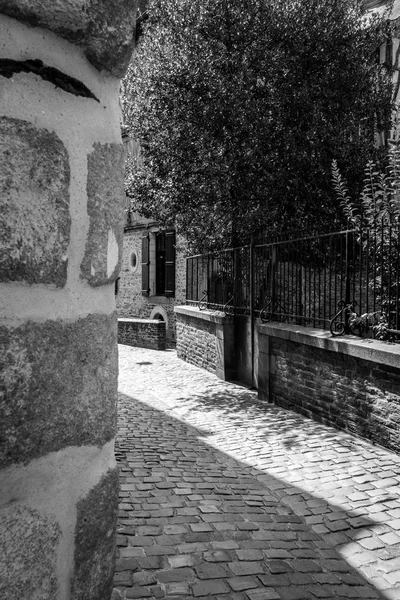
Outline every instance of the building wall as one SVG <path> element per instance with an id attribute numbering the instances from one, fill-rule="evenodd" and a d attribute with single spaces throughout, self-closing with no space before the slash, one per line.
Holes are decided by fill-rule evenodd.
<path id="1" fill-rule="evenodd" d="M 135 23 L 135 3 L 128 0 L 83 0 L 79 2 L 43 0 L 4 0 L 0 2 L 0 242 L 0 370 L 2 374 L 0 398 L 0 596 L 1 600 L 109 600 L 112 589 L 118 497 L 118 475 L 114 455 L 117 384 L 117 324 L 113 284 L 118 275 L 123 233 L 123 152 L 120 135 L 118 86 L 132 52 Z"/>
<path id="2" fill-rule="evenodd" d="M 156 232 L 160 228 L 150 222 L 142 221 L 142 224 L 130 229 L 126 229 L 123 240 L 123 251 L 122 266 L 118 283 L 117 310 L 119 317 L 137 317 L 147 319 L 156 317 L 157 314 L 161 314 L 167 322 L 166 332 L 168 345 L 174 345 L 176 341 L 176 321 L 174 311 L 174 306 L 184 304 L 186 299 L 186 259 L 185 243 L 182 236 L 177 235 L 176 240 L 175 285 L 175 297 L 169 298 L 162 296 L 151 295 L 147 297 L 142 294 L 141 238 L 149 232 Z M 131 264 L 131 256 L 133 251 L 137 257 L 137 263 L 134 268 Z M 150 260 L 154 262 L 154 256 L 150 256 Z"/>

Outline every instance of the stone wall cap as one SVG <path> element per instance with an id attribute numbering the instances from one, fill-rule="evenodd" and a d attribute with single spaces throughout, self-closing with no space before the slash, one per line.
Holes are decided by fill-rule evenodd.
<path id="1" fill-rule="evenodd" d="M 198 307 L 192 306 L 174 306 L 174 312 L 178 315 L 182 315 L 187 316 L 201 320 L 215 323 L 219 324 L 223 324 L 229 318 L 221 311 L 217 311 L 205 310 L 199 311 Z"/>
<path id="2" fill-rule="evenodd" d="M 400 344 L 394 344 L 373 339 L 361 338 L 354 336 L 333 337 L 330 332 L 296 325 L 271 323 L 266 324 L 258 323 L 257 327 L 260 335 L 267 335 L 311 346 L 344 354 L 388 366 L 394 367 L 400 370 Z"/>
<path id="3" fill-rule="evenodd" d="M 164 321 L 157 319 L 153 319 L 133 318 L 118 318 L 118 322 L 124 323 L 128 323 L 149 324 L 161 324 L 165 325 L 165 321 Z"/>

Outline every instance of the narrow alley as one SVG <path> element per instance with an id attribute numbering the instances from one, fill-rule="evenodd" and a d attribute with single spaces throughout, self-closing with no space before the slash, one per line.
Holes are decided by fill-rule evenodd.
<path id="1" fill-rule="evenodd" d="M 117 556 L 113 600 L 137 598 L 254 600 L 372 599 L 400 600 L 400 457 L 368 442 L 258 400 L 256 392 L 218 379 L 212 374 L 179 360 L 173 350 L 163 352 L 120 345 L 119 418 L 116 450 L 121 482 Z"/>

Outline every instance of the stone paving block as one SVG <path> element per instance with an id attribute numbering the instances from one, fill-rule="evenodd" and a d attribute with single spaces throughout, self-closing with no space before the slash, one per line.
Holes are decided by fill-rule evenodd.
<path id="1" fill-rule="evenodd" d="M 257 590 L 253 590 L 246 592 L 247 597 L 251 600 L 280 600 L 282 597 L 278 592 L 272 589 L 259 589 Z"/>
<path id="2" fill-rule="evenodd" d="M 186 581 L 190 579 L 194 575 L 194 571 L 190 568 L 186 567 L 171 569 L 163 571 L 158 571 L 156 575 L 159 581 L 163 583 L 173 582 Z"/>
<path id="3" fill-rule="evenodd" d="M 171 545 L 162 546 L 162 545 L 155 544 L 155 545 L 147 547 L 143 550 L 144 554 L 149 557 L 154 556 L 165 556 L 172 555 L 177 553 L 177 551 L 175 547 Z"/>
<path id="4" fill-rule="evenodd" d="M 310 600 L 310 592 L 307 586 L 294 586 L 287 588 L 281 588 L 280 592 L 282 600 Z"/>
<path id="5" fill-rule="evenodd" d="M 190 567 L 196 564 L 200 560 L 193 557 L 195 556 L 188 554 L 183 555 L 173 555 L 168 556 L 168 563 L 172 569 L 177 569 L 183 567 Z"/>
<path id="6" fill-rule="evenodd" d="M 376 550 L 384 547 L 385 543 L 381 539 L 374 537 L 368 537 L 370 538 L 360 539 L 358 543 L 364 548 L 368 550 Z"/>
<path id="7" fill-rule="evenodd" d="M 138 562 L 133 558 L 121 558 L 116 560 L 115 565 L 115 570 L 116 572 L 123 571 L 127 571 L 129 570 L 134 571 L 138 569 Z"/>
<path id="8" fill-rule="evenodd" d="M 267 561 L 267 567 L 269 571 L 273 574 L 275 574 L 288 573 L 293 571 L 293 567 L 291 566 L 292 562 L 280 560 L 271 560 Z"/>
<path id="9" fill-rule="evenodd" d="M 232 550 L 237 549 L 240 547 L 238 542 L 234 540 L 230 539 L 229 540 L 223 541 L 213 541 L 210 543 L 211 547 L 215 550 Z"/>
<path id="10" fill-rule="evenodd" d="M 237 592 L 251 589 L 258 588 L 259 584 L 258 580 L 254 577 L 248 577 L 242 576 L 244 577 L 234 577 L 227 579 L 227 581 L 232 590 Z"/>
<path id="11" fill-rule="evenodd" d="M 127 537 L 129 546 L 134 546 L 143 547 L 150 546 L 154 543 L 154 539 L 150 536 L 128 535 Z"/>
<path id="12" fill-rule="evenodd" d="M 145 556 L 145 552 L 143 548 L 139 547 L 128 547 L 124 548 L 124 547 L 120 549 L 119 554 L 121 558 L 134 558 L 136 557 Z"/>
<path id="13" fill-rule="evenodd" d="M 185 542 L 191 543 L 200 542 L 209 542 L 213 537 L 211 533 L 210 532 L 200 533 L 202 532 L 198 533 L 188 533 L 183 536 Z"/>
<path id="14" fill-rule="evenodd" d="M 266 570 L 261 562 L 253 561 L 234 561 L 228 564 L 230 569 L 234 574 L 238 576 L 245 575 L 250 575 L 262 573 Z"/>
<path id="15" fill-rule="evenodd" d="M 226 566 L 222 564 L 210 563 L 202 563 L 197 566 L 194 569 L 198 578 L 201 579 L 215 579 L 227 577 L 231 577 L 231 573 Z"/>
<path id="16" fill-rule="evenodd" d="M 155 573 L 150 571 L 141 571 L 133 574 L 133 579 L 134 585 L 143 586 L 148 586 L 157 583 L 157 578 Z"/>
<path id="17" fill-rule="evenodd" d="M 212 551 L 204 552 L 202 557 L 205 561 L 210 562 L 228 562 L 232 560 L 232 559 L 231 555 L 227 552 L 223 550 L 215 550 L 217 551 Z"/>
<path id="18" fill-rule="evenodd" d="M 321 572 L 322 568 L 317 561 L 313 560 L 304 560 L 297 559 L 290 561 L 290 565 L 293 570 L 302 573 L 310 572 L 314 573 Z"/>
<path id="19" fill-rule="evenodd" d="M 190 588 L 189 583 L 185 582 L 171 582 L 173 583 L 168 583 L 165 585 L 165 589 L 168 596 L 168 597 L 171 596 L 175 595 L 180 596 L 190 596 Z"/>
<path id="20" fill-rule="evenodd" d="M 134 587 L 126 590 L 126 598 L 129 599 L 138 599 L 150 597 L 153 595 L 150 589 L 142 587 Z"/>
<path id="21" fill-rule="evenodd" d="M 160 569 L 162 566 L 162 561 L 160 556 L 147 556 L 144 558 L 140 557 L 139 556 L 137 560 L 140 567 L 140 568 L 145 569 Z"/>
<path id="22" fill-rule="evenodd" d="M 137 535 L 140 536 L 156 536 L 160 534 L 161 532 L 161 527 L 147 526 L 139 526 L 137 529 Z"/>
<path id="23" fill-rule="evenodd" d="M 165 525 L 163 528 L 165 534 L 170 535 L 178 535 L 182 534 L 187 533 L 188 529 L 185 525 Z"/>
<path id="24" fill-rule="evenodd" d="M 189 526 L 193 532 L 209 532 L 214 531 L 214 529 L 210 524 L 202 523 L 191 523 Z"/>
<path id="25" fill-rule="evenodd" d="M 204 543 L 198 542 L 200 543 L 188 543 L 180 544 L 178 547 L 178 552 L 183 553 L 200 552 L 205 551 L 207 550 L 209 546 L 205 543 Z"/>
<path id="26" fill-rule="evenodd" d="M 375 567 L 378 571 L 381 571 L 385 573 L 400 572 L 400 556 L 388 560 L 380 561 L 379 561 Z"/>
<path id="27" fill-rule="evenodd" d="M 243 522 L 245 523 L 238 523 L 238 529 L 240 530 L 255 531 L 260 529 L 259 525 L 255 524 L 257 523 Z"/>
<path id="28" fill-rule="evenodd" d="M 194 598 L 195 597 L 201 597 L 210 595 L 225 594 L 230 592 L 230 589 L 226 583 L 222 580 L 212 580 L 208 581 L 203 581 L 199 583 L 194 584 L 192 588 Z"/>
<path id="29" fill-rule="evenodd" d="M 114 578 L 114 586 L 119 587 L 128 587 L 132 586 L 133 580 L 133 575 L 131 571 L 122 571 L 120 572 L 116 572 Z"/>
<path id="30" fill-rule="evenodd" d="M 298 573 L 294 572 L 296 573 L 288 573 L 287 576 L 288 578 L 290 583 L 295 586 L 300 585 L 309 585 L 314 582 L 314 581 L 313 577 L 309 574 L 305 573 Z"/>
<path id="31" fill-rule="evenodd" d="M 330 587 L 325 588 L 317 585 L 309 585 L 308 588 L 311 596 L 309 597 L 314 598 L 322 598 L 320 599 L 326 598 L 331 599 L 332 597 L 332 592 L 330 588 Z"/>
<path id="32" fill-rule="evenodd" d="M 262 551 L 261 550 L 253 549 L 247 549 L 245 550 L 236 550 L 236 554 L 239 560 L 242 561 L 258 561 L 263 560 L 264 556 Z"/>

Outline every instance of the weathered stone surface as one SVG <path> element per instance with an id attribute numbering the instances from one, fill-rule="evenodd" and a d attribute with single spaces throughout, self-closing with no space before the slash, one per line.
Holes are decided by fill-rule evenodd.
<path id="1" fill-rule="evenodd" d="M 58 584 L 56 575 L 57 561 L 56 550 L 60 533 L 58 525 L 36 511 L 20 506 L 10 505 L 0 510 L 0 596 L 2 600 L 32 600 L 56 600 Z"/>
<path id="2" fill-rule="evenodd" d="M 271 362 L 274 366 L 269 375 L 269 390 L 274 404 L 290 409 L 340 429 L 346 430 L 383 446 L 396 452 L 400 452 L 400 368 L 382 364 L 349 355 L 344 352 L 334 352 L 306 344 L 271 336 L 270 341 Z M 260 364 L 260 373 L 265 374 L 267 361 L 263 360 Z"/>
<path id="3" fill-rule="evenodd" d="M 118 319 L 118 343 L 132 346 L 162 350 L 166 350 L 166 332 L 165 321 L 161 321 L 153 319 L 146 319 L 132 318 L 130 319 Z"/>
<path id="4" fill-rule="evenodd" d="M 0 194 L 2 207 L 0 213 L 0 242 L 2 249 L 0 261 L 0 281 L 24 281 L 30 284 L 42 283 L 55 285 L 61 287 L 65 284 L 67 276 L 67 253 L 70 231 L 69 196 L 69 186 L 70 174 L 68 153 L 61 141 L 54 133 L 36 127 L 26 121 L 2 117 L 0 122 Z"/>
<path id="5" fill-rule="evenodd" d="M 91 63 L 99 70 L 106 70 L 116 77 L 122 77 L 130 60 L 134 44 L 137 0 L 57 0 L 34 0 L 0 0 L 0 12 L 31 24 L 49 29 L 72 43 L 80 46 Z"/>
<path id="6" fill-rule="evenodd" d="M 90 222 L 84 257 L 81 266 L 81 277 L 88 281 L 90 285 L 97 286 L 114 281 L 118 275 L 122 250 L 123 227 L 124 221 L 124 197 L 123 180 L 124 158 L 122 145 L 116 144 L 103 144 L 96 143 L 92 153 L 88 155 L 88 174 L 87 181 L 88 211 Z"/>
<path id="7" fill-rule="evenodd" d="M 115 427 L 117 376 L 117 333 L 116 316 L 92 315 L 72 323 L 49 321 L 42 323 L 28 323 L 14 329 L 0 328 L 0 367 L 3 391 L 0 395 L 0 464 L 6 465 L 15 462 L 24 462 L 70 445 L 101 445 L 113 438 Z"/>
<path id="8" fill-rule="evenodd" d="M 71 597 L 75 600 L 108 600 L 111 596 L 113 583 L 115 556 L 115 543 L 118 509 L 118 468 L 109 471 L 84 499 L 80 500 L 77 506 L 77 523 L 75 533 L 75 570 L 72 588 L 73 592 Z"/>

